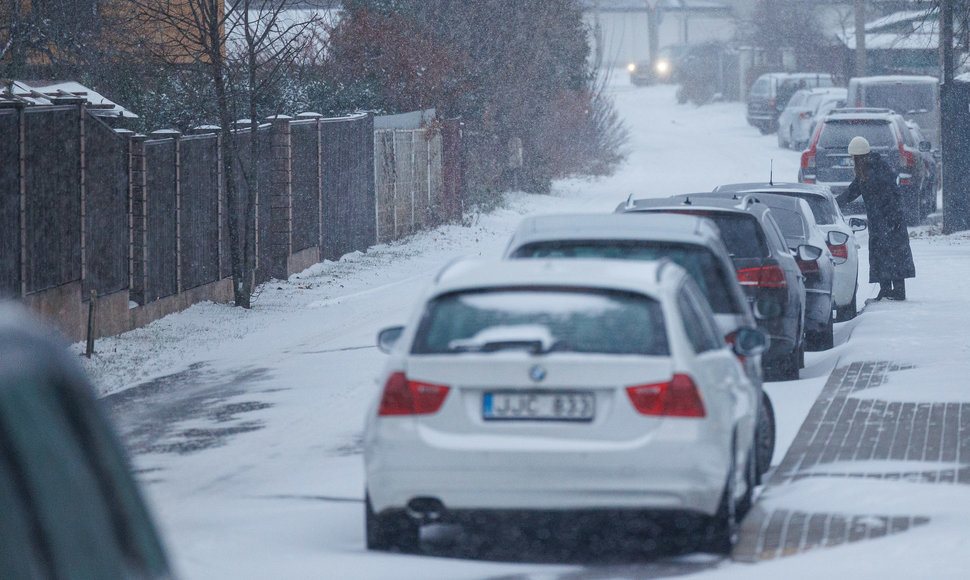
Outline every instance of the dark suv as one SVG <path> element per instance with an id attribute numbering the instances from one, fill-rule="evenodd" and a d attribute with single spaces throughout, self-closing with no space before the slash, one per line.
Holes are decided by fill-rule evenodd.
<path id="1" fill-rule="evenodd" d="M 759 328 L 770 337 L 770 348 L 761 356 L 765 378 L 769 380 L 793 380 L 799 378 L 799 370 L 804 364 L 804 334 L 806 293 L 803 275 L 768 207 L 749 196 L 742 200 L 712 198 L 710 192 L 673 196 L 668 198 L 631 200 L 615 209 L 617 213 L 640 212 L 659 212 L 697 215 L 709 218 L 717 225 L 723 242 L 731 256 L 739 282 L 751 306 Z"/>
<path id="2" fill-rule="evenodd" d="M 915 143 L 903 117 L 889 109 L 859 108 L 834 109 L 823 119 L 812 138 L 808 148 L 802 155 L 798 178 L 800 182 L 828 185 L 836 196 L 841 194 L 854 178 L 852 157 L 847 152 L 848 143 L 855 136 L 866 137 L 872 151 L 879 152 L 899 175 L 898 182 L 907 225 L 918 225 L 928 212 L 928 208 L 935 206 L 934 176 L 927 174 L 926 165 L 920 162 L 921 151 L 929 151 L 931 144 L 927 141 Z"/>
<path id="3" fill-rule="evenodd" d="M 0 515 L 0 578 L 168 579 L 172 576 L 162 544 L 130 471 L 126 457 L 80 368 L 61 345 L 39 330 L 22 312 L 0 302 Z"/>

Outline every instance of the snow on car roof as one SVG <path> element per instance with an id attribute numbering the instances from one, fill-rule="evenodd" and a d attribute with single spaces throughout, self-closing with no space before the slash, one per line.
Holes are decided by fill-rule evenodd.
<path id="1" fill-rule="evenodd" d="M 678 280 L 687 275 L 682 268 L 667 260 L 635 262 L 624 260 L 597 259 L 581 259 L 582 264 L 578 265 L 579 259 L 540 259 L 518 260 L 478 259 L 460 260 L 445 267 L 438 275 L 432 294 L 439 295 L 454 291 L 508 287 L 557 286 L 568 288 L 612 289 L 639 293 L 657 297 L 668 287 L 670 278 Z"/>
<path id="2" fill-rule="evenodd" d="M 561 214 L 534 216 L 523 219 L 514 235 L 518 245 L 533 241 L 555 239 L 642 239 L 697 242 L 699 238 L 717 237 L 716 227 L 707 220 L 698 216 L 682 215 L 633 215 L 629 213 L 597 214 Z"/>

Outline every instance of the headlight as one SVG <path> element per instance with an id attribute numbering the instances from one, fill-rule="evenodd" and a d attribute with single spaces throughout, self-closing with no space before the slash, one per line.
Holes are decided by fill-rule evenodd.
<path id="1" fill-rule="evenodd" d="M 670 63 L 665 60 L 658 60 L 656 63 L 656 71 L 660 74 L 668 74 L 670 67 Z"/>
<path id="2" fill-rule="evenodd" d="M 631 73 L 635 72 L 636 68 L 637 68 L 635 63 L 629 63 L 626 68 Z"/>

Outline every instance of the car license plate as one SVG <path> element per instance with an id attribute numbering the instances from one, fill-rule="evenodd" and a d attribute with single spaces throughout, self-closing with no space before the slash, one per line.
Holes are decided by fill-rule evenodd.
<path id="1" fill-rule="evenodd" d="M 851 157 L 845 157 L 840 159 L 840 165 L 846 167 L 854 167 L 854 159 Z"/>
<path id="2" fill-rule="evenodd" d="M 587 391 L 496 391 L 483 394 L 483 420 L 574 421 L 592 421 L 595 415 L 595 395 Z"/>

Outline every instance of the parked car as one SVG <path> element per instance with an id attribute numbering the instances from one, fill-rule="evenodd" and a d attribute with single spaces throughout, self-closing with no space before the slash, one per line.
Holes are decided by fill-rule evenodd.
<path id="1" fill-rule="evenodd" d="M 934 149 L 930 141 L 923 132 L 921 127 L 914 121 L 906 121 L 905 125 L 912 139 L 906 140 L 907 148 L 914 151 L 917 158 L 920 194 L 921 205 L 920 210 L 920 218 L 924 218 L 937 210 L 937 192 L 941 178 L 940 166 L 939 161 L 941 153 L 938 149 Z"/>
<path id="2" fill-rule="evenodd" d="M 813 212 L 805 200 L 794 197 L 773 195 L 768 193 L 750 194 L 745 195 L 727 192 L 713 192 L 709 194 L 724 197 L 743 203 L 751 199 L 768 206 L 803 274 L 806 293 L 805 320 L 805 343 L 808 350 L 826 350 L 833 347 L 834 331 L 834 307 L 832 291 L 834 280 L 834 261 L 827 245 L 827 236 L 816 224 Z"/>
<path id="3" fill-rule="evenodd" d="M 917 151 L 906 145 L 905 122 L 900 115 L 888 109 L 856 108 L 835 109 L 824 118 L 807 150 L 802 154 L 799 176 L 799 182 L 823 184 L 829 186 L 834 194 L 841 194 L 848 186 L 854 177 L 852 156 L 847 151 L 849 141 L 856 136 L 862 136 L 869 142 L 871 150 L 881 153 L 893 169 L 899 174 L 898 181 L 904 214 L 908 225 L 918 225 L 932 204 L 923 197 L 931 197 L 922 182 L 929 177 L 922 174 L 922 166 L 917 161 Z M 932 205 L 936 206 L 934 190 Z M 925 148 L 930 144 L 925 143 L 919 146 Z"/>
<path id="4" fill-rule="evenodd" d="M 0 578 L 29 578 L 166 579 L 172 576 L 162 543 L 139 491 L 122 448 L 80 368 L 61 343 L 18 308 L 0 303 L 0 514 Z"/>
<path id="5" fill-rule="evenodd" d="M 756 329 L 742 328 L 733 348 L 727 345 L 700 290 L 689 274 L 671 261 L 645 262 L 586 260 L 580 269 L 570 260 L 486 260 L 455 263 L 440 273 L 406 326 L 383 329 L 377 341 L 390 356 L 381 380 L 382 389 L 367 414 L 364 436 L 366 537 L 368 549 L 420 550 L 420 526 L 428 521 L 466 523 L 488 513 L 609 510 L 634 514 L 676 512 L 707 521 L 707 548 L 725 553 L 731 549 L 740 516 L 749 508 L 756 475 L 754 444 L 759 398 L 736 357 L 758 355 L 766 337 Z"/>
<path id="6" fill-rule="evenodd" d="M 887 75 L 883 76 L 854 77 L 849 80 L 847 102 L 849 106 L 858 108 L 865 107 L 892 109 L 907 119 L 918 123 L 934 148 L 940 148 L 940 139 L 939 80 L 934 76 L 910 75 Z"/>
<path id="7" fill-rule="evenodd" d="M 838 104 L 844 106 L 846 95 L 846 89 L 837 87 L 802 89 L 796 92 L 780 115 L 778 121 L 779 126 L 777 136 L 779 147 L 801 150 L 806 146 L 812 135 L 811 131 L 816 115 L 821 111 L 826 111 Z"/>
<path id="8" fill-rule="evenodd" d="M 738 280 L 745 292 L 760 329 L 770 337 L 770 346 L 761 359 L 766 380 L 795 380 L 804 363 L 804 346 L 805 294 L 804 277 L 789 249 L 779 227 L 767 206 L 748 198 L 743 204 L 731 199 L 711 197 L 709 192 L 654 199 L 632 199 L 616 208 L 617 213 L 642 212 L 654 212 L 696 215 L 711 219 L 717 226 L 734 265 Z"/>
<path id="9" fill-rule="evenodd" d="M 831 74 L 825 73 L 767 73 L 759 76 L 748 91 L 747 100 L 747 123 L 756 127 L 764 134 L 769 134 L 777 130 L 779 116 L 797 90 L 805 88 L 832 87 L 834 83 Z"/>
<path id="10" fill-rule="evenodd" d="M 773 182 L 771 183 L 747 183 L 727 184 L 716 187 L 714 192 L 733 193 L 740 195 L 769 193 L 775 195 L 791 196 L 805 200 L 811 208 L 815 222 L 825 235 L 828 248 L 832 256 L 835 268 L 832 292 L 835 311 L 835 322 L 841 322 L 854 318 L 857 312 L 856 299 L 858 285 L 859 245 L 855 238 L 854 230 L 847 222 L 828 187 L 814 184 Z"/>
<path id="11" fill-rule="evenodd" d="M 743 290 L 737 281 L 733 264 L 716 225 L 707 218 L 683 215 L 643 214 L 563 214 L 527 217 L 521 222 L 509 241 L 503 257 L 515 259 L 581 259 L 598 258 L 655 261 L 667 258 L 685 269 L 692 276 L 712 308 L 719 330 L 729 343 L 734 343 L 736 328 L 757 326 Z M 749 378 L 759 391 L 762 402 L 759 418 L 757 459 L 759 477 L 770 468 L 774 446 L 775 432 L 773 408 L 767 394 L 762 389 L 761 356 L 746 357 L 741 361 Z"/>

